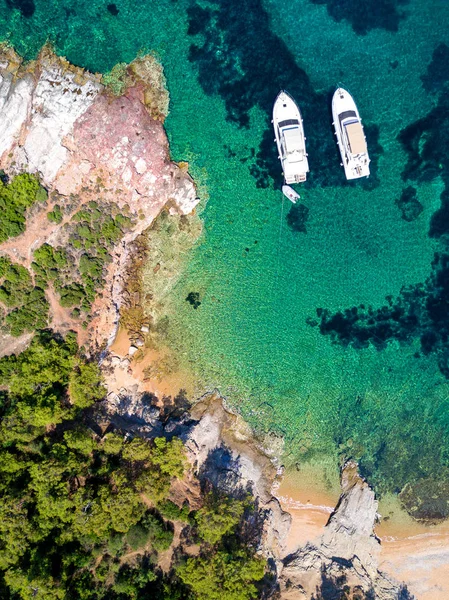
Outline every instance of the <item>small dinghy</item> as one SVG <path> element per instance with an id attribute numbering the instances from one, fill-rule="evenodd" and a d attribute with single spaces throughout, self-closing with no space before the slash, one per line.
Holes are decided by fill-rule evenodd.
<path id="1" fill-rule="evenodd" d="M 283 184 L 285 185 L 282 186 L 282 191 L 285 196 L 286 196 L 294 205 L 299 198 L 300 200 L 300 195 L 291 187 L 288 185 Z"/>

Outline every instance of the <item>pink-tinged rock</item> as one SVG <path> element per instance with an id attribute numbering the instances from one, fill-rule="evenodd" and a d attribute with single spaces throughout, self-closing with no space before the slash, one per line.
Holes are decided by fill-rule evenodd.
<path id="1" fill-rule="evenodd" d="M 183 215 L 191 212 L 198 201 L 193 180 L 175 164 L 170 162 L 168 143 L 162 123 L 151 118 L 142 102 L 143 90 L 135 86 L 124 96 L 115 99 L 101 93 L 75 124 L 67 145 L 71 150 L 71 160 L 59 172 L 54 184 L 60 193 L 74 193 L 86 186 L 91 186 L 100 181 L 105 190 L 101 193 L 121 205 L 128 204 L 132 212 L 145 214 L 139 230 L 143 230 L 166 203 L 171 201 Z"/>
<path id="2" fill-rule="evenodd" d="M 134 214 L 144 215 L 136 235 L 145 228 L 166 203 L 170 201 L 170 209 L 186 214 L 192 211 L 198 201 L 194 185 L 190 177 L 175 164 L 170 162 L 168 143 L 162 123 L 151 116 L 144 103 L 150 92 L 161 93 L 157 90 L 151 90 L 141 82 L 128 90 L 125 96 L 112 98 L 100 81 L 100 76 L 88 73 L 71 65 L 45 48 L 32 68 L 21 69 L 21 59 L 10 49 L 0 51 L 0 107 L 3 116 L 0 125 L 0 167 L 12 173 L 24 170 L 39 173 L 44 185 L 66 195 L 79 193 L 83 188 L 96 189 L 99 185 L 103 197 L 123 205 L 128 204 Z"/>
<path id="3" fill-rule="evenodd" d="M 136 61 L 129 69 L 129 81 L 134 84 L 123 97 L 113 97 L 101 83 L 101 76 L 83 71 L 44 48 L 35 62 L 22 66 L 22 59 L 10 48 L 4 47 L 0 52 L 0 167 L 11 175 L 23 171 L 38 173 L 50 196 L 50 203 L 29 213 L 25 233 L 2 244 L 1 251 L 28 268 L 33 260 L 33 250 L 45 242 L 55 246 L 65 243 L 65 226 L 82 205 L 92 200 L 100 200 L 102 205 L 113 201 L 126 214 L 134 214 L 133 226 L 111 252 L 112 261 L 106 269 L 104 291 L 95 300 L 92 312 L 95 316 L 86 331 L 78 328 L 79 343 L 99 347 L 113 339 L 117 328 L 128 255 L 128 244 L 148 227 L 164 206 L 182 214 L 189 214 L 198 202 L 193 181 L 186 172 L 170 161 L 168 142 L 161 120 L 168 111 L 168 94 L 163 88 L 162 68 L 153 59 Z M 49 298 L 52 316 L 51 327 L 61 332 L 78 327 L 66 310 L 61 310 L 55 297 Z M 61 224 L 50 223 L 46 213 L 53 203 L 61 203 L 66 210 Z M 53 195 L 54 191 L 68 197 L 66 201 Z"/>

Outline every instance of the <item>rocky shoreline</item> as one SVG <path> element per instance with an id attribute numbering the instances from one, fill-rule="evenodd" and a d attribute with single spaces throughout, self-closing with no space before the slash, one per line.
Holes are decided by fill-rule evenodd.
<path id="1" fill-rule="evenodd" d="M 355 464 L 348 464 L 342 471 L 342 496 L 318 543 L 306 545 L 287 556 L 286 542 L 291 520 L 270 490 L 279 472 L 271 454 L 253 438 L 251 431 L 239 416 L 229 411 L 218 393 L 209 394 L 191 407 L 185 397 L 158 398 L 146 391 L 130 369 L 130 356 L 118 357 L 105 350 L 117 333 L 119 312 L 123 301 L 126 269 L 130 256 L 130 244 L 151 225 L 162 209 L 182 215 L 190 214 L 198 202 L 194 183 L 185 169 L 170 161 L 168 144 L 162 122 L 167 112 L 168 100 L 161 69 L 152 56 L 136 60 L 126 70 L 120 95 L 115 96 L 100 77 L 73 66 L 46 47 L 35 61 L 25 64 L 9 46 L 3 46 L 0 53 L 0 167 L 10 176 L 25 170 L 38 174 L 49 193 L 50 205 L 58 203 L 64 207 L 64 218 L 61 224 L 50 223 L 46 217 L 47 207 L 34 209 L 28 217 L 26 232 L 2 245 L 1 252 L 29 269 L 34 251 L 42 243 L 64 244 L 64 225 L 82 205 L 100 197 L 104 203 L 114 203 L 134 218 L 134 225 L 113 249 L 102 293 L 94 303 L 92 320 L 85 330 L 54 302 L 50 327 L 62 333 L 76 328 L 80 342 L 92 356 L 102 350 L 102 365 L 109 391 L 103 409 L 105 418 L 122 429 L 148 437 L 176 435 L 183 440 L 193 472 L 202 480 L 232 496 L 251 492 L 257 504 L 260 521 L 260 551 L 268 560 L 272 575 L 271 594 L 286 600 L 296 598 L 378 598 L 385 600 L 411 597 L 404 586 L 393 581 L 379 570 L 379 540 L 373 535 L 378 506 L 374 493 L 358 474 Z M 187 482 L 172 491 L 172 500 L 181 504 L 184 498 L 195 506 L 195 488 Z M 17 348 L 17 340 L 10 340 L 9 350 Z"/>
<path id="2" fill-rule="evenodd" d="M 269 452 L 254 439 L 250 430 L 240 417 L 229 410 L 218 392 L 205 396 L 190 408 L 179 399 L 162 407 L 156 399 L 136 391 L 123 390 L 122 393 L 110 395 L 105 404 L 105 411 L 110 421 L 120 428 L 148 437 L 176 435 L 183 440 L 192 469 L 202 483 L 205 479 L 215 488 L 229 495 L 238 497 L 242 492 L 249 492 L 255 498 L 263 524 L 259 550 L 269 561 L 274 579 L 272 594 L 283 600 L 322 598 L 374 598 L 388 600 L 412 598 L 405 585 L 395 581 L 379 569 L 380 541 L 374 534 L 378 505 L 374 492 L 358 473 L 356 463 L 348 463 L 342 470 L 341 480 L 342 492 L 338 503 L 317 543 L 309 543 L 286 555 L 286 542 L 291 524 L 291 517 L 272 494 L 273 481 L 281 474 Z M 171 499 L 179 503 L 186 499 L 192 502 L 192 490 L 177 490 Z M 341 596 L 344 590 L 354 596 Z"/>
<path id="3" fill-rule="evenodd" d="M 101 75 L 93 74 L 72 65 L 63 58 L 56 56 L 48 46 L 44 47 L 35 61 L 25 63 L 10 46 L 4 45 L 0 49 L 0 108 L 2 115 L 0 126 L 0 168 L 10 176 L 23 171 L 37 174 L 48 191 L 50 205 L 57 203 L 62 209 L 64 217 L 60 225 L 47 221 L 45 208 L 36 207 L 27 218 L 27 232 L 2 244 L 1 251 L 15 261 L 29 268 L 34 249 L 45 242 L 54 246 L 64 242 L 64 227 L 76 211 L 89 201 L 101 199 L 100 205 L 114 204 L 133 219 L 133 227 L 113 249 L 102 297 L 98 298 L 93 308 L 94 316 L 86 332 L 63 311 L 53 311 L 52 327 L 61 332 L 77 328 L 80 342 L 100 350 L 116 330 L 129 244 L 149 226 L 164 207 L 179 214 L 190 214 L 198 202 L 194 182 L 186 171 L 170 160 L 168 141 L 163 126 L 163 121 L 168 109 L 168 97 L 161 67 L 151 55 L 139 58 L 129 65 L 122 75 L 122 88 L 117 96 L 102 81 Z"/>

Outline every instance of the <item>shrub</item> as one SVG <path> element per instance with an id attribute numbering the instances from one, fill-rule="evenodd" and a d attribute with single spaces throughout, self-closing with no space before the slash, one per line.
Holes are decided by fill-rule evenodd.
<path id="1" fill-rule="evenodd" d="M 48 212 L 47 215 L 48 220 L 57 224 L 61 223 L 63 219 L 63 214 L 61 209 L 59 205 L 55 205 L 52 211 Z"/>
<path id="2" fill-rule="evenodd" d="M 24 173 L 15 176 L 9 183 L 5 183 L 0 178 L 0 210 L 2 217 L 0 221 L 0 243 L 11 237 L 15 237 L 21 234 L 25 229 L 25 225 L 26 221 L 25 216 L 26 210 L 35 203 L 46 200 L 47 194 L 40 184 L 36 176 Z"/>
<path id="3" fill-rule="evenodd" d="M 111 91 L 113 95 L 118 96 L 122 95 L 125 91 L 127 86 L 126 78 L 127 79 L 127 63 L 119 63 L 114 66 L 110 72 L 103 75 L 102 78 L 102 83 Z"/>
<path id="4" fill-rule="evenodd" d="M 59 290 L 60 296 L 60 303 L 62 307 L 71 307 L 79 305 L 85 297 L 85 291 L 82 285 L 77 283 L 73 283 L 64 287 Z"/>
<path id="5" fill-rule="evenodd" d="M 177 504 L 168 499 L 167 499 L 158 503 L 157 508 L 161 515 L 165 518 L 169 520 L 179 520 L 185 522 L 189 522 L 189 518 L 190 508 L 188 502 L 184 503 L 181 509 Z"/>

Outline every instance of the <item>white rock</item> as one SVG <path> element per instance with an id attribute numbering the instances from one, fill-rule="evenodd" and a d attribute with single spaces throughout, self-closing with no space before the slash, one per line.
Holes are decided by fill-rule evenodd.
<path id="1" fill-rule="evenodd" d="M 68 150 L 63 144 L 63 138 L 71 132 L 75 122 L 91 105 L 101 89 L 101 85 L 92 79 L 87 79 L 83 85 L 76 83 L 74 73 L 68 70 L 63 70 L 61 65 L 55 62 L 46 64 L 45 60 L 33 94 L 27 133 L 23 145 L 24 156 L 18 155 L 18 159 L 25 159 L 27 168 L 32 172 L 40 172 L 44 183 L 48 185 L 53 182 L 59 169 L 67 161 Z M 16 102 L 21 102 L 22 98 L 17 98 Z"/>
<path id="2" fill-rule="evenodd" d="M 122 175 L 122 179 L 125 183 L 129 183 L 132 177 L 132 172 L 130 168 L 131 167 L 126 167 L 123 171 Z"/>
<path id="3" fill-rule="evenodd" d="M 144 174 L 147 169 L 146 161 L 141 158 L 139 158 L 135 163 L 135 168 L 137 173 L 140 174 Z"/>
<path id="4" fill-rule="evenodd" d="M 18 138 L 31 107 L 34 84 L 33 78 L 31 74 L 25 76 L 13 83 L 13 76 L 9 73 L 0 73 L 0 112 L 1 116 L 0 123 L 0 156 L 11 149 Z"/>
<path id="5" fill-rule="evenodd" d="M 149 327 L 144 325 L 144 326 L 141 327 L 141 332 L 145 333 L 149 333 Z"/>
<path id="6" fill-rule="evenodd" d="M 133 356 L 137 351 L 138 353 L 138 348 L 136 346 L 132 345 L 131 345 L 128 352 L 129 356 Z"/>

